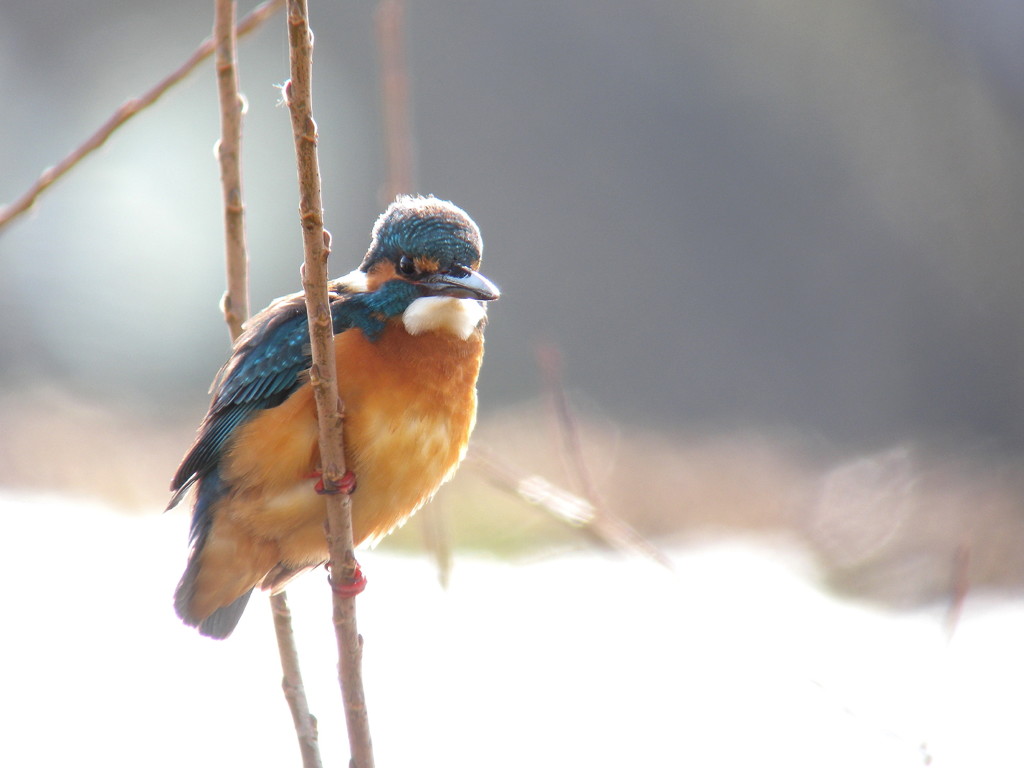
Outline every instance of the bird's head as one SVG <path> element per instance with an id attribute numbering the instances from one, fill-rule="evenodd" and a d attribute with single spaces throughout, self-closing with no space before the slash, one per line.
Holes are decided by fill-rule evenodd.
<path id="1" fill-rule="evenodd" d="M 373 229 L 370 247 L 359 268 L 366 276 L 367 288 L 372 291 L 393 280 L 403 281 L 416 287 L 421 296 L 489 301 L 499 298 L 499 289 L 478 271 L 482 253 L 482 241 L 478 227 L 466 213 L 452 203 L 433 197 L 399 196 L 378 219 Z"/>

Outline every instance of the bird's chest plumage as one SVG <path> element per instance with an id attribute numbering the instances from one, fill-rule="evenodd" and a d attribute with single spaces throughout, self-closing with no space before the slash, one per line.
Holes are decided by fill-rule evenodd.
<path id="1" fill-rule="evenodd" d="M 460 462 L 476 417 L 476 383 L 482 355 L 482 333 L 474 332 L 465 340 L 444 332 L 407 333 L 400 320 L 394 320 L 374 342 L 357 330 L 346 331 L 335 338 L 339 393 L 345 405 L 346 459 L 358 482 L 352 500 L 355 541 L 379 539 L 425 503 Z M 323 527 L 324 503 L 308 476 L 319 468 L 315 408 L 310 387 L 306 384 L 279 406 L 263 412 L 240 428 L 224 470 L 238 489 L 231 513 L 257 536 L 278 541 L 283 562 L 319 561 L 325 554 Z"/>
<path id="2" fill-rule="evenodd" d="M 340 389 L 346 405 L 346 437 L 349 460 L 355 470 L 358 484 L 353 500 L 357 528 L 371 538 L 381 537 L 431 496 L 462 459 L 476 416 L 476 383 L 482 352 L 482 337 L 478 332 L 465 341 L 436 331 L 411 337 L 399 323 L 393 323 L 374 344 L 360 334 L 347 334 L 339 340 L 338 352 L 361 362 L 343 377 L 339 374 Z"/>

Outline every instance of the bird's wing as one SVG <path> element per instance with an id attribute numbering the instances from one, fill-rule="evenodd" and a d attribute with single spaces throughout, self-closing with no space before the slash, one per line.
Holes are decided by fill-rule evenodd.
<path id="1" fill-rule="evenodd" d="M 256 411 L 277 406 L 302 385 L 303 375 L 311 364 L 307 315 L 303 293 L 298 293 L 277 300 L 250 321 L 244 334 L 237 340 L 230 358 L 214 379 L 211 405 L 199 429 L 197 437 L 175 474 L 170 488 L 175 493 L 168 508 L 178 503 L 188 487 L 218 464 L 225 444 L 235 429 Z M 356 323 L 357 302 L 352 302 L 353 295 L 340 284 L 331 285 L 330 297 L 334 330 L 336 334 L 353 327 Z"/>

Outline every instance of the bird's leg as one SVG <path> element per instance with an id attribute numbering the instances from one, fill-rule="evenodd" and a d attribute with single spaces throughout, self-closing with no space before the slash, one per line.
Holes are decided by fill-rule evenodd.
<path id="1" fill-rule="evenodd" d="M 332 590 L 336 593 L 343 597 L 352 598 L 364 591 L 367 584 L 367 580 L 358 563 L 354 562 L 354 568 L 350 577 L 334 579 L 334 575 L 330 570 L 330 564 L 329 561 L 326 565 L 328 572 L 328 580 Z"/>
<path id="2" fill-rule="evenodd" d="M 347 470 L 338 481 L 336 485 L 330 485 L 326 483 L 322 471 L 316 471 L 304 476 L 305 478 L 310 479 L 316 478 L 318 480 L 314 486 L 315 492 L 322 495 L 339 493 L 352 494 L 356 489 L 357 484 L 355 475 L 351 470 Z"/>

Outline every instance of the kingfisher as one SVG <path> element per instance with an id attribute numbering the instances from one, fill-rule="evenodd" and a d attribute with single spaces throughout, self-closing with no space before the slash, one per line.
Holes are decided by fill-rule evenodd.
<path id="1" fill-rule="evenodd" d="M 460 207 L 432 196 L 400 196 L 376 219 L 367 253 L 356 270 L 328 284 L 336 358 L 336 379 L 345 410 L 344 444 L 347 469 L 342 491 L 351 492 L 354 544 L 377 541 L 418 510 L 455 471 L 465 452 L 477 416 L 476 385 L 482 361 L 487 303 L 500 297 L 498 288 L 478 271 L 483 249 L 479 227 Z M 326 493 L 320 460 L 316 409 L 308 372 L 311 362 L 305 298 L 301 292 L 277 299 L 249 321 L 213 382 L 211 405 L 172 481 L 170 509 L 195 487 L 187 566 L 174 594 L 177 616 L 204 635 L 224 639 L 234 630 L 255 587 L 278 592 L 292 577 L 329 560 L 325 533 Z"/>

